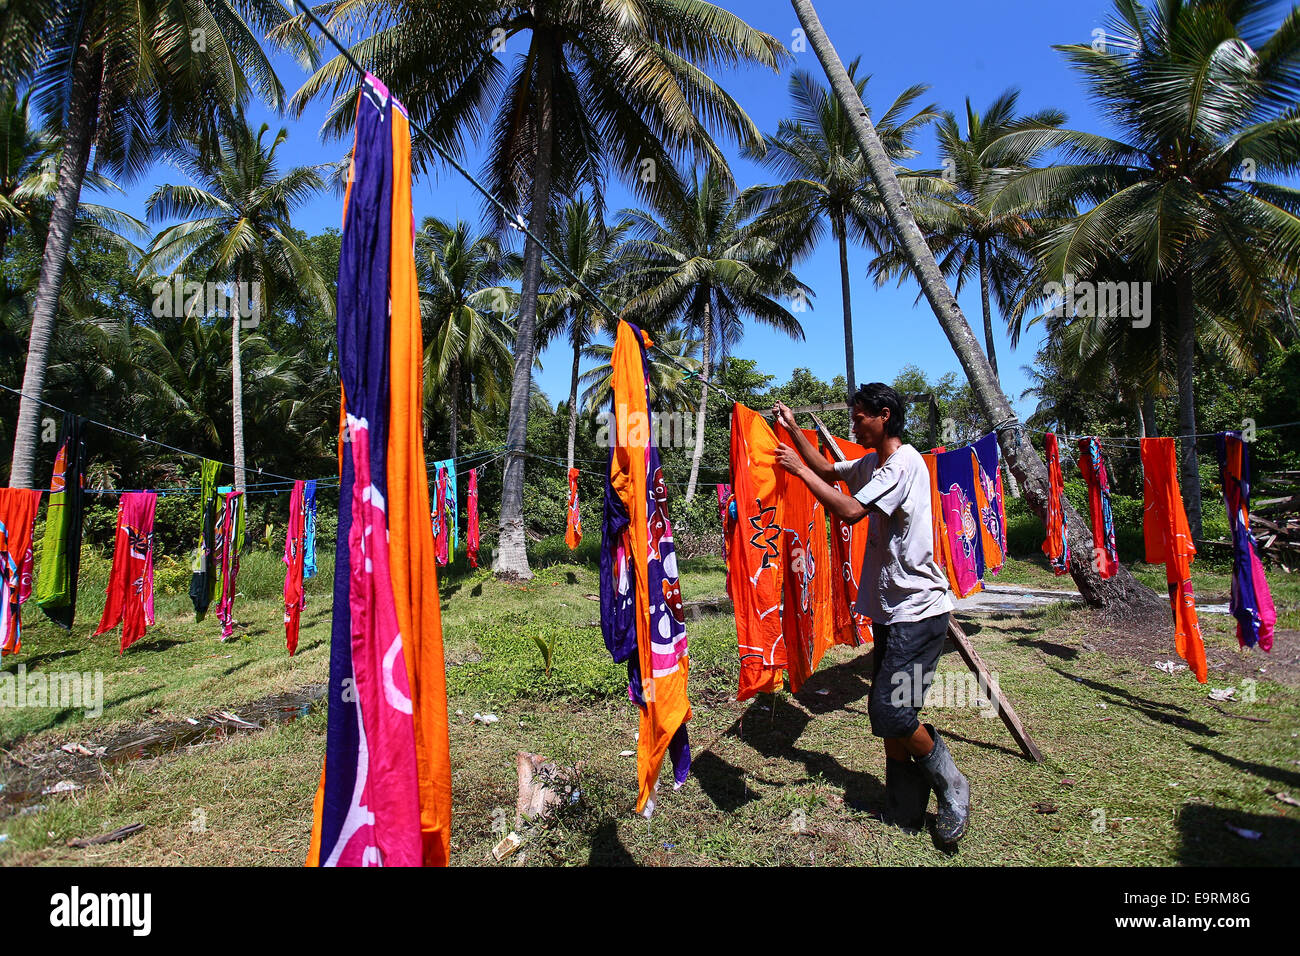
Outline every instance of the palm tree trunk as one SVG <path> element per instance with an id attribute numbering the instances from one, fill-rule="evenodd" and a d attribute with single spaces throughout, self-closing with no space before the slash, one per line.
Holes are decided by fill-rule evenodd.
<path id="1" fill-rule="evenodd" d="M 449 426 L 450 432 L 449 438 L 450 452 L 450 458 L 454 461 L 458 455 L 458 429 L 459 425 L 458 408 L 460 389 L 461 368 L 459 359 L 453 359 L 451 363 L 450 376 Z"/>
<path id="2" fill-rule="evenodd" d="M 691 501 L 695 493 L 704 446 L 704 439 L 708 392 L 708 385 L 712 370 L 711 356 L 712 344 L 712 324 L 710 298 L 706 295 L 704 305 L 703 339 L 702 348 L 703 357 L 702 374 L 703 379 L 700 404 L 697 414 L 695 430 L 695 442 L 690 473 L 685 498 L 687 502 Z"/>
<path id="3" fill-rule="evenodd" d="M 65 144 L 59 166 L 58 179 L 33 307 L 33 314 L 9 476 L 10 487 L 32 488 L 40 417 L 40 398 L 43 392 L 58 305 L 82 186 L 88 164 L 91 146 L 97 131 L 101 84 L 102 53 L 93 53 L 87 45 L 80 45 L 75 52 Z"/>
<path id="4" fill-rule="evenodd" d="M 574 466 L 576 435 L 577 412 L 576 407 L 578 391 L 580 351 L 581 346 L 575 333 L 573 345 L 573 357 L 571 373 L 571 385 L 569 397 L 567 464 L 571 470 Z M 574 320 L 575 325 L 579 320 L 576 316 Z"/>
<path id="5" fill-rule="evenodd" d="M 848 267 L 846 228 L 843 217 L 837 217 L 833 224 L 839 247 L 846 369 L 846 401 L 849 406 L 849 437 L 852 437 L 852 408 L 853 396 L 856 390 L 852 331 L 852 321 L 850 283 Z"/>
<path id="6" fill-rule="evenodd" d="M 241 335 L 242 317 L 236 309 L 231 315 L 232 329 L 231 335 L 232 414 L 232 422 L 234 463 L 234 487 L 237 492 L 245 492 L 245 459 L 243 417 Z"/>
<path id="7" fill-rule="evenodd" d="M 1159 433 L 1156 417 L 1154 396 L 1150 390 L 1146 388 L 1142 395 L 1141 413 L 1143 421 L 1143 430 L 1146 437 L 1157 437 Z"/>
<path id="8" fill-rule="evenodd" d="M 494 567 L 495 574 L 530 579 L 532 575 L 528 564 L 523 516 L 524 452 L 530 396 L 531 370 L 535 355 L 535 333 L 538 293 L 542 263 L 540 246 L 530 238 L 526 241 L 518 323 L 515 340 L 515 358 L 510 398 L 506 457 L 499 524 L 499 547 Z M 544 235 L 550 201 L 553 118 L 550 87 L 551 53 L 548 36 L 537 36 L 539 84 L 536 95 L 537 151 L 534 163 L 529 226 L 534 235 Z"/>
<path id="9" fill-rule="evenodd" d="M 903 194 L 889 158 L 850 79 L 822 27 L 810 0 L 792 0 L 794 10 L 853 128 L 896 235 L 924 292 L 964 369 L 982 413 L 996 424 L 1015 419 L 1014 413 L 986 357 L 945 280 Z M 1087 525 L 1067 501 L 1071 546 L 1070 572 L 1087 604 L 1100 607 L 1141 605 L 1155 608 L 1164 605 L 1164 599 L 1135 579 L 1124 567 L 1112 578 L 1103 580 L 1092 567 L 1092 542 L 1085 539 L 1084 529 Z M 1048 488 L 1046 467 L 1020 428 L 1005 428 L 998 433 L 1001 449 L 1020 484 L 1030 508 L 1045 522 L 1048 508 Z"/>
<path id="10" fill-rule="evenodd" d="M 992 325 L 986 243 L 981 240 L 978 244 L 978 260 L 986 350 L 987 357 L 995 380 L 998 376 L 998 371 Z"/>
<path id="11" fill-rule="evenodd" d="M 1196 447 L 1196 421 L 1194 387 L 1194 368 L 1196 339 L 1194 295 L 1190 273 L 1183 273 L 1177 278 L 1176 287 L 1178 309 L 1177 376 L 1179 408 L 1179 427 L 1181 448 L 1180 477 L 1190 530 L 1194 540 L 1202 539 L 1202 515 L 1198 457 Z"/>

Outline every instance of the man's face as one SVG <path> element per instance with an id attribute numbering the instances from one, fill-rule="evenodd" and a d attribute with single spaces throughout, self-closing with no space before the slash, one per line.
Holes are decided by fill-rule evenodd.
<path id="1" fill-rule="evenodd" d="M 891 412 L 886 408 L 881 410 L 879 414 L 872 413 L 856 402 L 853 407 L 852 419 L 853 431 L 858 443 L 864 447 L 879 449 L 885 436 L 885 425 Z"/>

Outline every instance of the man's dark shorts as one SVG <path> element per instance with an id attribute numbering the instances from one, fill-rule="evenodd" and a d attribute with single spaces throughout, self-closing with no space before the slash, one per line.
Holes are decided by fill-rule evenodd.
<path id="1" fill-rule="evenodd" d="M 868 707 L 872 735 L 883 738 L 909 737 L 919 725 L 918 713 L 925 694 L 931 684 L 947 633 L 949 613 L 945 612 L 922 620 L 889 624 L 872 623 L 874 639 L 872 684 Z"/>

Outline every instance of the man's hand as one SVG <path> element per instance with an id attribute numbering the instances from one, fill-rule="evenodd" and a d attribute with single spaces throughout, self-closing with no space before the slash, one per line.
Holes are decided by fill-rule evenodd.
<path id="1" fill-rule="evenodd" d="M 793 412 L 782 402 L 776 401 L 773 407 L 773 411 L 776 421 L 792 434 L 796 432 L 797 428 Z"/>
<path id="2" fill-rule="evenodd" d="M 784 444 L 778 444 L 775 453 L 776 460 L 787 472 L 802 478 L 808 470 L 804 460 L 798 452 Z"/>

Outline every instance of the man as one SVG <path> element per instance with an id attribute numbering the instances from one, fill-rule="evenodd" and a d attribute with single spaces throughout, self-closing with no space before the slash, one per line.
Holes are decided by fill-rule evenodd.
<path id="1" fill-rule="evenodd" d="M 898 392 L 881 382 L 862 385 L 854 395 L 851 412 L 856 441 L 876 451 L 852 462 L 829 463 L 796 426 L 792 412 L 779 401 L 774 408 L 775 417 L 793 437 L 795 448 L 780 444 L 775 457 L 787 471 L 803 480 L 829 513 L 850 525 L 866 518 L 870 521 L 856 610 L 872 619 L 874 639 L 873 677 L 868 710 L 873 735 L 883 738 L 886 757 L 885 821 L 912 831 L 922 828 L 932 787 L 938 799 L 936 834 L 943 843 L 955 843 L 965 832 L 969 815 L 969 785 L 931 724 L 921 725 L 917 715 L 943 647 L 953 603 L 946 576 L 934 561 L 929 473 L 919 451 L 901 440 L 905 412 Z M 832 486 L 842 480 L 853 492 L 849 497 Z M 919 672 L 922 686 L 914 686 Z"/>

